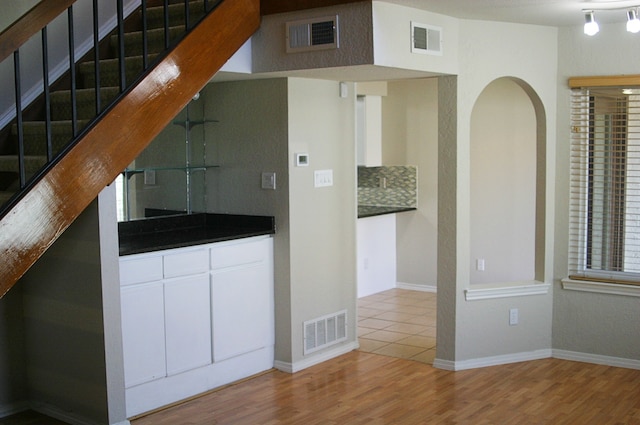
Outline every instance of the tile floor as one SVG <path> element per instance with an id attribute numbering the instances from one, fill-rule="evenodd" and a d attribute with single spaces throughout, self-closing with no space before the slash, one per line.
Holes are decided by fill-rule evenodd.
<path id="1" fill-rule="evenodd" d="M 395 288 L 358 299 L 358 336 L 361 351 L 403 358 L 432 364 L 435 358 L 436 334 L 436 293 L 416 291 Z"/>

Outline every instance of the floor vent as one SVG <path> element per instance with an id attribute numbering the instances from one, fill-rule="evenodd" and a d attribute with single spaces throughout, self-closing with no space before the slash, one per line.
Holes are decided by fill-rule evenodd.
<path id="1" fill-rule="evenodd" d="M 411 49 L 412 53 L 428 54 L 437 55 L 442 55 L 442 28 L 419 23 L 411 22 L 411 36 L 412 44 Z"/>
<path id="2" fill-rule="evenodd" d="M 326 49 L 339 49 L 338 16 L 336 16 L 317 18 L 290 22 L 286 23 L 286 51 L 289 53 L 315 50 Z"/>
<path id="3" fill-rule="evenodd" d="M 304 322 L 304 353 L 305 355 L 337 343 L 347 339 L 347 311 L 345 310 L 308 321 Z"/>

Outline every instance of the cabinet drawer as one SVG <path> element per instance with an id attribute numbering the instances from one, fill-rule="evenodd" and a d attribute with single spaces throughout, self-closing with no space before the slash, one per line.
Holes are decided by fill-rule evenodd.
<path id="1" fill-rule="evenodd" d="M 228 267 L 232 267 L 257 263 L 264 261 L 268 252 L 268 244 L 269 238 L 256 241 L 217 246 L 211 247 L 211 269 L 214 270 Z"/>
<path id="2" fill-rule="evenodd" d="M 156 256 L 129 256 L 120 258 L 120 279 L 121 285 L 126 285 L 156 281 L 162 279 L 163 270 L 162 265 L 162 257 L 158 255 Z"/>
<path id="3" fill-rule="evenodd" d="M 209 261 L 208 250 L 204 248 L 200 249 L 183 251 L 164 255 L 164 278 L 170 278 L 191 275 L 207 272 L 209 269 Z"/>

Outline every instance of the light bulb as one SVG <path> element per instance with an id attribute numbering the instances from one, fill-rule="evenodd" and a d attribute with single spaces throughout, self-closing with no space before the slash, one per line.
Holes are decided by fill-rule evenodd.
<path id="1" fill-rule="evenodd" d="M 636 33 L 640 32 L 640 20 L 638 19 L 636 10 L 632 9 L 627 12 L 627 15 L 628 19 L 626 27 L 627 31 L 632 33 Z"/>
<path id="2" fill-rule="evenodd" d="M 598 33 L 599 31 L 599 26 L 595 20 L 594 15 L 595 14 L 591 11 L 585 13 L 585 17 L 584 32 L 587 35 L 592 36 Z"/>

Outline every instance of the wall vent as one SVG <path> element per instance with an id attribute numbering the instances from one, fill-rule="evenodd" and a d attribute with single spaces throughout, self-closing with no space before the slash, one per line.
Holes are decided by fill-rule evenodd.
<path id="1" fill-rule="evenodd" d="M 429 25 L 411 22 L 411 49 L 412 53 L 428 54 L 437 55 L 442 55 L 442 28 Z"/>
<path id="2" fill-rule="evenodd" d="M 290 22 L 286 23 L 286 50 L 288 53 L 326 49 L 335 49 L 339 48 L 338 16 L 335 16 L 309 19 Z"/>
<path id="3" fill-rule="evenodd" d="M 304 322 L 304 348 L 303 353 L 305 355 L 345 340 L 347 339 L 347 311 L 345 310 L 339 312 Z"/>

